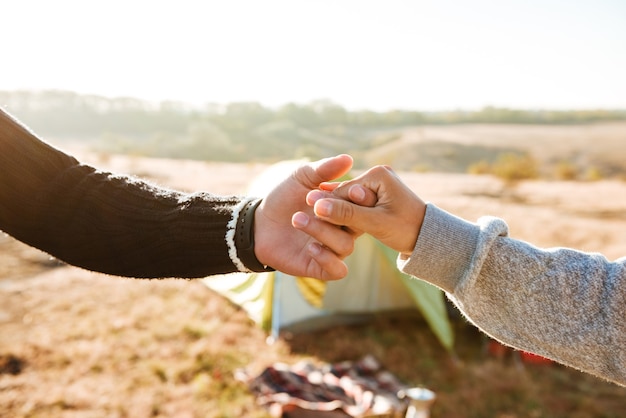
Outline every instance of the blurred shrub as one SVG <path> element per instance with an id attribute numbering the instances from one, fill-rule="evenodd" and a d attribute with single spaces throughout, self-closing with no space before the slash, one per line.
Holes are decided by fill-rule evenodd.
<path id="1" fill-rule="evenodd" d="M 529 179 L 535 179 L 539 177 L 539 169 L 536 160 L 531 156 L 527 154 L 509 153 L 505 153 L 498 156 L 493 163 L 483 160 L 478 161 L 469 165 L 467 169 L 467 173 L 476 175 L 491 174 L 507 182 L 514 182 Z"/>
<path id="2" fill-rule="evenodd" d="M 486 174 L 490 174 L 491 172 L 491 167 L 489 163 L 489 162 L 482 160 L 469 165 L 469 166 L 467 170 L 468 174 L 481 175 Z"/>
<path id="3" fill-rule="evenodd" d="M 578 170 L 576 166 L 572 162 L 568 161 L 560 161 L 556 166 L 554 172 L 556 179 L 561 180 L 568 180 L 566 181 L 575 180 L 578 178 Z"/>
<path id="4" fill-rule="evenodd" d="M 594 166 L 590 166 L 587 170 L 584 177 L 586 181 L 597 181 L 602 180 L 604 176 L 603 175 L 600 169 Z"/>
<path id="5" fill-rule="evenodd" d="M 491 173 L 501 179 L 507 182 L 514 182 L 522 180 L 538 178 L 539 174 L 538 165 L 535 159 L 531 156 L 527 154 L 520 154 L 506 153 L 499 156 L 495 162 L 491 165 Z"/>

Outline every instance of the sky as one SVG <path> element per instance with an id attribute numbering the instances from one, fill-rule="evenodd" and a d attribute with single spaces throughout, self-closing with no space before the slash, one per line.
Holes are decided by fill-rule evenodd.
<path id="1" fill-rule="evenodd" d="M 0 90 L 33 89 L 59 89 L 112 97 L 135 97 L 152 101 L 175 100 L 194 104 L 254 101 L 274 108 L 290 102 L 305 103 L 325 98 L 350 109 L 388 110 L 392 109 L 423 110 L 477 109 L 487 106 L 531 109 L 626 108 L 626 0 L 379 0 L 168 0 L 90 0 L 23 0 L 6 2 L 2 7 L 0 34 L 3 40 L 3 56 L 0 62 Z"/>

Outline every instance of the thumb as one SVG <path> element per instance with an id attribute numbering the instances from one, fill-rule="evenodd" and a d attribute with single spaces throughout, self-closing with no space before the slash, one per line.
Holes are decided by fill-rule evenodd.
<path id="1" fill-rule="evenodd" d="M 371 221 L 374 209 L 358 205 L 342 199 L 334 198 L 323 198 L 315 202 L 314 207 L 314 212 L 317 217 L 332 224 L 349 227 L 350 229 L 362 231 L 367 230 L 371 227 Z"/>
<path id="2" fill-rule="evenodd" d="M 301 175 L 298 179 L 301 183 L 310 188 L 317 188 L 320 183 L 327 182 L 338 178 L 349 172 L 353 164 L 353 160 L 351 156 L 346 154 L 341 154 L 336 156 L 320 160 L 305 167 L 297 172 L 296 176 Z"/>

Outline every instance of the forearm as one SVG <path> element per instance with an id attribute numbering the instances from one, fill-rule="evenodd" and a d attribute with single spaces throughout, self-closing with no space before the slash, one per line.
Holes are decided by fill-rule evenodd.
<path id="1" fill-rule="evenodd" d="M 546 250 L 507 237 L 508 229 L 503 221 L 487 217 L 474 224 L 460 220 L 430 204 L 414 252 L 409 260 L 399 260 L 399 266 L 406 272 L 441 287 L 470 320 L 489 335 L 514 347 L 539 354 L 595 375 L 626 385 L 626 277 L 626 258 L 610 262 L 600 255 L 580 252 L 562 248 Z"/>
<path id="2" fill-rule="evenodd" d="M 206 193 L 186 194 L 157 187 L 130 177 L 101 172 L 81 164 L 73 158 L 42 142 L 26 129 L 0 110 L 0 229 L 20 240 L 69 263 L 88 269 L 116 275 L 136 277 L 201 277 L 212 274 L 237 271 L 229 256 L 225 235 L 235 207 L 241 200 L 238 196 L 218 197 Z"/>

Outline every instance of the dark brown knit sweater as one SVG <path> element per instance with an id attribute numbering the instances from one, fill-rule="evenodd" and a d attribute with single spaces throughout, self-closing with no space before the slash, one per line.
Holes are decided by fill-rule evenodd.
<path id="1" fill-rule="evenodd" d="M 158 187 L 132 177 L 103 172 L 86 165 L 45 143 L 0 109 L 0 229 L 25 243 L 42 250 L 63 261 L 83 268 L 114 275 L 143 278 L 183 277 L 192 278 L 237 271 L 229 256 L 225 235 L 235 207 L 243 198 L 238 196 L 218 196 L 207 193 L 188 194 Z"/>

